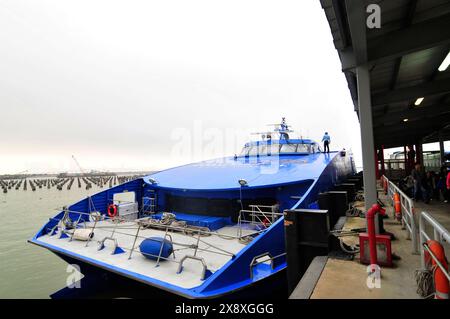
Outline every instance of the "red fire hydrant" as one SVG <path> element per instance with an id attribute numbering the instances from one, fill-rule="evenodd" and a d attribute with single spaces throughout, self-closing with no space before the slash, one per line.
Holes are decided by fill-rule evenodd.
<path id="1" fill-rule="evenodd" d="M 368 211 L 366 215 L 367 221 L 367 229 L 369 240 L 370 262 L 372 268 L 371 271 L 375 273 L 375 266 L 373 265 L 377 265 L 377 254 L 376 245 L 375 222 L 375 216 L 378 212 L 381 215 L 385 215 L 385 210 L 378 204 L 374 204 Z"/>

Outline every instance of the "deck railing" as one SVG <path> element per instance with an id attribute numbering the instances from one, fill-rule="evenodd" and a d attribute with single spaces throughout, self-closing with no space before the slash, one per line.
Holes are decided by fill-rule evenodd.
<path id="1" fill-rule="evenodd" d="M 276 205 L 271 206 L 263 205 L 249 205 L 249 209 L 243 209 L 239 211 L 238 222 L 238 232 L 237 236 L 242 237 L 242 224 L 247 223 L 251 225 L 259 225 L 263 227 L 263 228 L 267 228 L 271 226 L 279 217 L 283 216 L 283 213 L 279 213 Z M 246 219 L 247 215 L 251 219 Z"/>
<path id="2" fill-rule="evenodd" d="M 444 267 L 429 248 L 426 242 L 432 239 L 439 242 L 443 246 L 445 245 L 450 246 L 450 232 L 438 222 L 429 214 L 427 212 L 423 212 L 420 214 L 419 225 L 420 242 L 421 246 L 420 250 L 421 258 L 421 263 L 422 269 L 426 269 L 425 260 L 424 255 L 426 250 L 437 265 L 442 271 L 450 282 L 450 273 Z M 426 224 L 432 227 L 433 236 L 429 235 L 426 231 Z"/>
<path id="3" fill-rule="evenodd" d="M 413 248 L 412 249 L 412 254 L 419 254 L 418 233 L 418 229 L 417 224 L 415 218 L 415 214 L 414 203 L 413 199 L 409 197 L 396 185 L 385 176 L 381 176 L 382 186 L 385 179 L 387 183 L 387 195 L 390 200 L 393 208 L 394 206 L 394 193 L 398 193 L 400 198 L 401 208 L 401 216 L 402 228 L 407 230 L 407 238 L 411 239 Z"/>
<path id="4" fill-rule="evenodd" d="M 161 260 L 165 260 L 179 264 L 178 272 L 181 272 L 183 262 L 187 259 L 195 259 L 201 261 L 203 268 L 201 278 L 204 281 L 207 268 L 205 268 L 206 262 L 202 257 L 197 256 L 197 251 L 205 251 L 209 253 L 227 256 L 234 259 L 234 253 L 226 250 L 213 243 L 204 237 L 215 235 L 225 239 L 237 240 L 241 243 L 248 243 L 246 238 L 251 236 L 253 238 L 267 230 L 265 229 L 255 230 L 250 233 L 243 235 L 242 230 L 238 232 L 237 236 L 229 234 L 220 233 L 201 227 L 186 227 L 161 224 L 150 220 L 140 220 L 132 221 L 119 217 L 121 216 L 111 217 L 95 212 L 89 213 L 71 210 L 65 207 L 63 209 L 64 215 L 59 218 L 49 218 L 57 222 L 53 227 L 47 229 L 47 233 L 51 236 L 55 235 L 59 233 L 60 238 L 65 238 L 69 237 L 69 241 L 72 241 L 75 230 L 81 228 L 90 229 L 92 234 L 96 230 L 100 229 L 111 234 L 98 239 L 98 250 L 104 249 L 105 240 L 111 240 L 114 244 L 112 254 L 116 254 L 117 249 L 122 252 L 128 252 L 129 256 L 128 259 L 132 259 L 132 255 L 138 248 L 138 239 L 148 239 L 140 234 L 141 230 L 147 227 L 156 229 L 164 232 L 164 240 L 168 240 L 174 248 L 172 254 L 172 258 L 162 256 L 162 244 L 158 255 L 140 252 L 143 254 L 156 259 L 156 266 L 158 266 Z M 180 233 L 195 239 L 195 243 L 189 243 L 178 241 L 172 239 L 171 233 Z M 118 235 L 128 236 L 133 238 L 133 243 L 131 247 L 120 245 Z M 182 256 L 180 260 L 175 259 L 175 252 L 181 251 L 188 249 L 194 250 L 193 255 L 189 254 Z M 109 221 L 113 224 L 107 226 L 99 225 L 99 221 Z M 93 238 L 87 238 L 85 248 L 90 244 Z M 71 229 L 66 229 L 65 221 L 70 223 Z M 69 214 L 76 214 L 76 219 L 72 220 Z M 205 246 L 200 248 L 200 243 Z M 121 224 L 133 222 L 133 224 Z M 237 228 L 241 228 L 241 223 Z"/>

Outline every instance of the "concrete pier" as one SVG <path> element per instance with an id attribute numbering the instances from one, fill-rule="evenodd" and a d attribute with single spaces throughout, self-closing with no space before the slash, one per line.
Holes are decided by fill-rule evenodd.
<path id="1" fill-rule="evenodd" d="M 384 220 L 384 226 L 387 232 L 392 232 L 397 239 L 392 241 L 392 251 L 395 256 L 393 268 L 381 267 L 381 287 L 369 289 L 366 283 L 367 277 L 367 265 L 359 263 L 359 253 L 353 261 L 335 259 L 320 256 L 321 260 L 316 260 L 311 265 L 311 269 L 305 276 L 291 295 L 290 299 L 403 299 L 420 299 L 421 297 L 416 293 L 417 287 L 415 279 L 415 270 L 421 267 L 420 255 L 412 254 L 412 242 L 407 238 L 407 231 L 402 229 L 401 223 L 393 218 L 393 209 L 385 195 L 379 190 L 379 197 L 386 205 L 386 211 L 389 217 Z M 432 201 L 429 205 L 422 202 L 415 202 L 415 216 L 418 224 L 418 217 L 421 212 L 425 211 L 432 215 L 445 228 L 450 229 L 450 204 Z M 343 229 L 347 230 L 365 227 L 366 223 L 365 219 L 357 217 L 348 217 Z M 358 244 L 358 236 L 353 237 L 345 237 L 344 242 L 350 245 Z M 364 203 L 355 203 L 360 209 L 364 208 Z M 446 248 L 446 257 L 450 256 L 450 249 Z"/>

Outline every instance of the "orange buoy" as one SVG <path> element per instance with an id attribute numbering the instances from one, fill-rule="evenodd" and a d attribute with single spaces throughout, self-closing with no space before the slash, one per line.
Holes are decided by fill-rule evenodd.
<path id="1" fill-rule="evenodd" d="M 449 295 L 450 285 L 448 279 L 442 270 L 437 264 L 437 263 L 431 256 L 428 251 L 425 251 L 424 257 L 427 265 L 431 265 L 431 267 L 435 268 L 434 275 L 435 299 L 449 299 Z M 432 240 L 428 240 L 427 245 L 434 255 L 445 269 L 448 273 L 448 264 L 445 256 L 445 252 L 443 247 L 438 241 Z"/>
<path id="2" fill-rule="evenodd" d="M 402 217 L 401 207 L 400 196 L 396 191 L 393 195 L 394 203 L 394 207 L 395 215 L 396 219 L 400 221 Z"/>
<path id="3" fill-rule="evenodd" d="M 117 205 L 113 204 L 110 204 L 107 209 L 108 216 L 111 217 L 115 217 L 117 214 Z"/>

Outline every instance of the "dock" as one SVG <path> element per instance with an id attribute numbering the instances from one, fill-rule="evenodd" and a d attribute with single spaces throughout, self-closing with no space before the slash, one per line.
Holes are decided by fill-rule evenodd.
<path id="1" fill-rule="evenodd" d="M 413 244 L 407 230 L 402 229 L 402 223 L 394 219 L 394 209 L 389 198 L 382 189 L 378 188 L 379 197 L 386 206 L 386 211 L 388 218 L 384 219 L 384 226 L 387 232 L 394 234 L 395 238 L 392 242 L 392 250 L 395 257 L 394 267 L 381 267 L 381 288 L 369 288 L 366 283 L 367 277 L 367 265 L 361 263 L 357 255 L 354 260 L 345 260 L 324 256 L 319 256 L 314 259 L 291 295 L 289 299 L 421 299 L 417 292 L 417 285 L 415 279 L 415 271 L 421 268 L 421 255 L 413 252 Z M 450 209 L 447 203 L 432 201 L 429 205 L 419 201 L 414 203 L 414 214 L 416 225 L 419 225 L 419 214 L 426 211 L 445 228 L 450 230 Z M 346 221 L 343 227 L 344 230 L 366 227 L 366 219 L 358 217 L 346 217 Z M 358 237 L 346 237 L 343 242 L 352 246 L 358 243 Z M 450 246 L 445 244 L 446 255 L 450 257 Z M 432 233 L 432 229 L 427 226 L 427 233 Z M 364 203 L 360 202 L 355 204 L 364 207 Z"/>
<path id="2" fill-rule="evenodd" d="M 321 0 L 321 4 L 328 22 L 333 40 L 359 121 L 361 134 L 364 189 L 364 203 L 353 202 L 363 213 L 371 216 L 376 239 L 372 240 L 372 251 L 364 246 L 364 253 L 368 250 L 374 255 L 380 249 L 392 258 L 381 269 L 379 273 L 373 269 L 369 279 L 368 259 L 361 263 L 359 253 L 355 253 L 353 258 L 341 258 L 315 250 L 313 256 L 307 254 L 301 243 L 291 251 L 292 256 L 297 253 L 308 260 L 309 268 L 298 268 L 299 276 L 290 276 L 290 299 L 354 298 L 363 299 L 414 299 L 434 297 L 448 300 L 448 291 L 426 295 L 433 283 L 432 267 L 426 264 L 424 256 L 431 251 L 428 241 L 432 239 L 438 242 L 439 249 L 443 248 L 448 261 L 450 254 L 450 205 L 435 199 L 428 204 L 410 198 L 412 191 L 401 187 L 401 182 L 415 170 L 418 176 L 438 172 L 447 175 L 450 170 L 450 161 L 445 152 L 444 143 L 450 139 L 450 73 L 448 69 L 450 57 L 448 45 L 450 40 L 450 3 L 406 1 L 401 3 L 390 1 L 371 4 L 356 0 L 339 1 Z M 369 229 L 369 221 L 360 217 L 352 217 L 347 214 L 342 230 Z M 439 157 L 432 167 L 424 159 L 424 144 L 439 143 Z M 395 167 L 395 175 L 390 164 L 385 162 L 385 149 L 403 148 Z M 359 250 L 359 237 L 363 241 L 365 236 L 352 236 L 341 237 L 342 242 Z M 440 261 L 442 257 L 431 256 L 438 270 L 450 280 L 450 275 Z M 384 203 L 388 217 L 380 221 L 379 207 L 374 209 L 379 200 Z M 401 206 L 401 220 L 395 219 L 394 194 L 399 197 L 397 207 Z M 329 210 L 330 234 L 334 231 L 333 211 Z M 322 240 L 321 244 L 329 251 L 337 246 Z M 374 282 L 374 274 L 379 275 L 378 288 L 367 280 Z M 296 243 L 296 238 L 287 236 L 287 243 Z M 416 188 L 416 196 L 423 197 L 420 188 Z M 420 280 L 416 281 L 416 270 L 420 276 Z M 416 178 L 416 186 L 423 181 Z M 291 266 L 296 267 L 296 263 L 292 261 Z"/>

